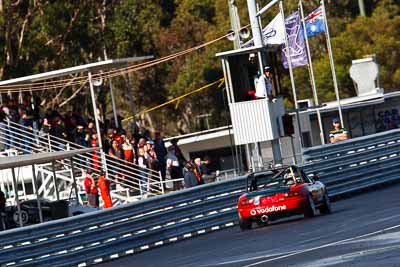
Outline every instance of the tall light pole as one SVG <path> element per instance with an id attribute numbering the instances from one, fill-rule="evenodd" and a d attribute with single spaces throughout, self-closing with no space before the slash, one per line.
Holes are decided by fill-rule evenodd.
<path id="1" fill-rule="evenodd" d="M 230 21 L 232 30 L 234 33 L 235 38 L 233 41 L 234 45 L 234 49 L 240 49 L 241 45 L 241 43 L 239 33 L 241 28 L 240 21 L 238 13 L 237 5 L 235 0 L 228 0 L 229 9 Z"/>
<path id="2" fill-rule="evenodd" d="M 256 1 L 254 0 L 247 0 L 247 3 L 250 21 L 254 44 L 255 47 L 259 47 L 263 45 L 263 40 L 261 30 L 261 25 L 259 24 L 259 20 L 257 16 L 257 8 Z M 259 70 L 261 74 L 264 73 L 263 68 L 263 64 L 261 54 L 261 52 L 258 52 L 259 64 Z"/>
<path id="3" fill-rule="evenodd" d="M 360 11 L 360 15 L 365 17 L 366 15 L 364 0 L 358 0 L 359 9 Z"/>

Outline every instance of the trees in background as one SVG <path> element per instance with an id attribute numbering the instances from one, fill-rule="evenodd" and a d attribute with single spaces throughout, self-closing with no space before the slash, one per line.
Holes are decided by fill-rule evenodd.
<path id="1" fill-rule="evenodd" d="M 1 0 L 0 5 L 0 76 L 2 80 L 78 65 L 105 59 L 149 55 L 153 55 L 157 58 L 181 51 L 225 34 L 230 28 L 227 0 L 156 0 L 152 1 L 132 0 L 102 0 L 72 1 L 21 0 L 17 1 Z M 397 90 L 400 84 L 400 8 L 397 0 L 365 0 L 367 17 L 360 17 L 357 1 L 344 0 L 340 1 L 326 0 L 334 54 L 341 97 L 354 96 L 354 87 L 348 72 L 352 60 L 374 53 L 381 68 L 381 85 L 386 91 Z M 222 77 L 220 62 L 215 56 L 217 52 L 232 49 L 230 41 L 221 41 L 211 46 L 152 68 L 129 74 L 134 94 L 136 112 L 163 102 L 214 81 Z M 197 130 L 196 115 L 210 113 L 210 127 L 226 125 L 228 116 L 223 100 L 221 88 L 213 88 L 181 101 L 176 105 L 171 105 L 138 118 L 147 127 L 162 129 L 169 135 Z M 334 100 L 334 92 L 323 34 L 310 39 L 319 96 L 324 101 Z M 90 115 L 90 102 L 87 89 L 74 86 L 40 94 L 45 107 L 63 104 L 62 108 L 76 106 Z M 131 115 L 127 86 L 127 75 L 113 80 L 121 116 Z M 300 100 L 312 97 L 307 68 L 297 68 L 294 72 Z M 98 92 L 103 113 L 111 117 L 110 97 L 106 83 Z M 242 25 L 248 25 L 246 0 L 237 0 Z M 291 101 L 289 76 L 285 74 L 282 83 L 287 96 L 287 103 Z M 304 0 L 305 11 L 310 12 L 318 6 L 318 0 Z M 297 1 L 285 1 L 286 15 L 297 9 Z M 262 17 L 263 26 L 276 15 L 277 10 L 272 10 Z M 259 1 L 261 6 L 269 1 Z M 71 97 L 75 92 L 77 97 Z"/>

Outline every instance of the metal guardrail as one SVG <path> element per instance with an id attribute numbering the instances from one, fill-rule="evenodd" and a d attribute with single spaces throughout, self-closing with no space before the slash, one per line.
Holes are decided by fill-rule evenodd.
<path id="1" fill-rule="evenodd" d="M 231 180 L 205 185 L 151 198 L 110 209 L 37 225 L 30 226 L 20 229 L 15 229 L 0 233 L 0 262 L 12 266 L 84 266 L 115 258 L 197 235 L 231 226 L 236 223 L 236 207 L 237 199 L 245 191 L 246 177 L 242 176 Z M 366 138 L 348 140 L 344 146 L 344 151 L 350 151 L 352 147 L 358 147 L 355 152 L 345 153 L 338 158 L 329 156 L 325 159 L 320 159 L 316 162 L 303 165 L 304 169 L 308 172 L 320 174 L 321 180 L 326 183 L 331 197 L 338 197 L 379 184 L 396 181 L 400 179 L 394 168 L 399 165 L 398 140 L 399 136 L 395 130 L 390 133 L 377 136 L 371 136 L 373 142 Z M 323 153 L 332 156 L 341 144 L 333 146 L 327 146 Z M 262 175 L 272 175 L 267 170 Z M 375 149 L 366 149 L 373 145 Z M 363 150 L 362 142 L 366 143 Z M 385 145 L 379 146 L 383 141 Z"/>
<path id="2" fill-rule="evenodd" d="M 303 160 L 306 162 L 313 162 L 326 159 L 340 157 L 347 154 L 352 154 L 365 150 L 373 149 L 394 141 L 400 140 L 400 130 L 397 129 L 392 130 L 376 134 L 347 140 L 331 144 L 327 144 L 325 145 L 308 148 L 304 148 L 302 153 L 303 155 Z M 395 136 L 399 137 L 396 140 Z"/>

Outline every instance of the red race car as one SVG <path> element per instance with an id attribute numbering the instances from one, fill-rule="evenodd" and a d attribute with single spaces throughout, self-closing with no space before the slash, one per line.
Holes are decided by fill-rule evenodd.
<path id="1" fill-rule="evenodd" d="M 269 173 L 253 173 L 248 176 L 247 181 L 247 192 L 241 196 L 238 201 L 238 213 L 239 225 L 242 230 L 251 229 L 253 221 L 261 225 L 280 218 L 294 215 L 303 214 L 307 217 L 312 217 L 316 215 L 316 209 L 318 208 L 321 214 L 329 214 L 331 210 L 330 202 L 325 185 L 318 180 L 318 176 L 310 177 L 305 174 L 301 168 L 293 165 L 291 166 L 273 170 L 273 174 Z"/>

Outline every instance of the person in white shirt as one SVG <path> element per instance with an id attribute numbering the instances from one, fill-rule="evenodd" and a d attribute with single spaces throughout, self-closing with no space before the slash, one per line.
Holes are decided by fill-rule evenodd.
<path id="1" fill-rule="evenodd" d="M 256 85 L 256 91 L 255 96 L 259 98 L 263 98 L 267 97 L 270 99 L 272 99 L 273 98 L 272 93 L 272 75 L 270 67 L 266 66 L 264 69 L 264 74 L 261 75 L 258 79 Z"/>
<path id="2" fill-rule="evenodd" d="M 175 153 L 175 149 L 173 145 L 169 146 L 167 150 L 168 152 L 166 157 L 166 161 L 167 169 L 169 172 L 171 179 L 176 179 L 183 178 L 183 172 L 182 167 L 179 162 L 179 160 Z M 179 181 L 174 181 L 173 184 L 173 190 L 178 190 L 181 186 L 181 182 Z"/>

